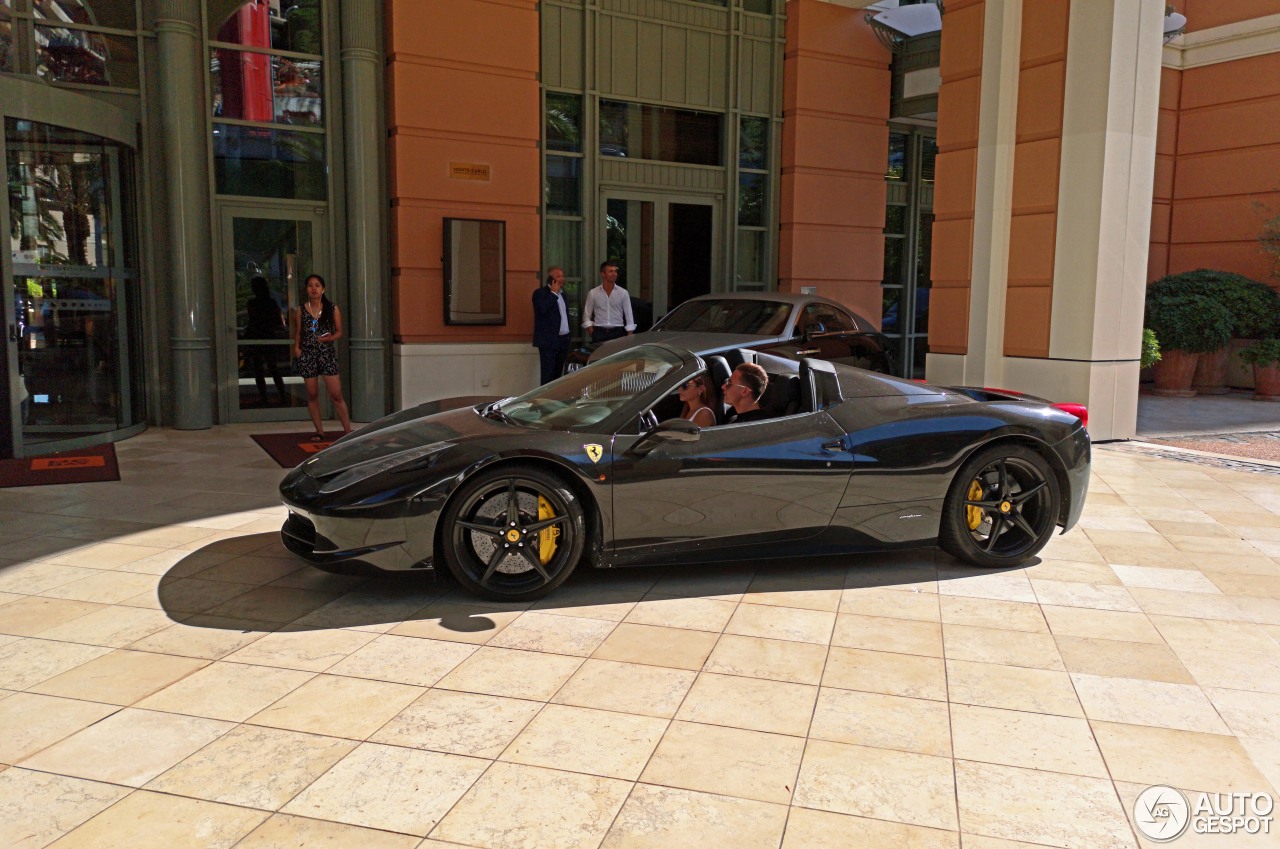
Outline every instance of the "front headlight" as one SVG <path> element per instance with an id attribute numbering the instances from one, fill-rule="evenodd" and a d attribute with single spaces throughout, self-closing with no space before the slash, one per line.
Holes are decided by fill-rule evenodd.
<path id="1" fill-rule="evenodd" d="M 319 489 L 320 494 L 328 494 L 339 491 L 376 475 L 398 469 L 407 472 L 410 468 L 426 465 L 434 455 L 454 445 L 450 442 L 439 442 L 390 455 L 352 467 L 324 482 Z"/>

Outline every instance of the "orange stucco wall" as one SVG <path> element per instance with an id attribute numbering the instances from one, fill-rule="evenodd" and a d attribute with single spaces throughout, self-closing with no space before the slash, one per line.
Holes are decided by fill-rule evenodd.
<path id="1" fill-rule="evenodd" d="M 945 5 L 941 51 L 939 105 L 932 255 L 932 288 L 928 345 L 932 353 L 965 354 L 967 349 L 970 291 L 972 279 L 973 238 L 982 57 L 985 8 L 984 0 L 953 0 Z"/>
<path id="2" fill-rule="evenodd" d="M 1204 267 L 1233 271 L 1259 280 L 1272 281 L 1272 262 L 1257 240 L 1265 221 L 1280 214 L 1280 68 L 1280 52 L 1178 71 L 1166 70 L 1162 82 L 1159 154 L 1149 278 Z M 1159 244 L 1162 223 L 1166 244 Z"/>
<path id="3" fill-rule="evenodd" d="M 1006 356 L 1048 357 L 1049 345 L 1063 120 L 1069 0 L 1038 0 L 1023 6 L 1010 232 L 1010 243 L 1003 345 Z"/>
<path id="4" fill-rule="evenodd" d="M 387 69 L 393 332 L 400 342 L 516 341 L 529 339 L 532 329 L 530 297 L 540 278 L 540 170 L 539 21 L 536 0 L 485 2 L 460 0 L 387 0 Z M 446 216 L 506 221 L 506 325 L 479 328 L 447 327 L 444 322 L 443 267 L 443 220 Z M 489 181 L 451 179 L 450 162 L 488 165 Z"/>
<path id="5" fill-rule="evenodd" d="M 1248 20 L 1267 15 L 1280 14 L 1280 0 L 1176 0 L 1173 4 L 1176 10 L 1187 16 L 1187 31 L 1191 32 Z"/>
<path id="6" fill-rule="evenodd" d="M 880 318 L 884 247 L 885 185 L 890 97 L 890 54 L 875 38 L 863 20 L 864 12 L 814 0 L 790 0 L 787 5 L 780 199 L 779 290 L 799 291 L 802 286 L 816 286 L 819 294 L 836 299 L 874 321 Z"/>

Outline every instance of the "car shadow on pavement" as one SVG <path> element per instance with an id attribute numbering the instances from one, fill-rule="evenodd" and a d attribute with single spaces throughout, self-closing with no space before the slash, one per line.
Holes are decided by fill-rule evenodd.
<path id="1" fill-rule="evenodd" d="M 591 618 L 657 624 L 664 621 L 663 603 L 693 598 L 735 603 L 744 600 L 775 606 L 854 613 L 855 605 L 845 601 L 881 589 L 937 593 L 941 582 L 982 575 L 998 576 L 1003 570 L 969 568 L 934 547 L 855 555 L 840 555 L 612 569 L 579 568 L 565 584 L 546 597 L 528 602 L 492 602 L 467 593 L 445 570 L 365 576 L 338 575 L 318 570 L 284 550 L 277 534 L 263 533 L 216 541 L 191 552 L 163 575 L 157 591 L 160 605 L 171 618 L 191 626 L 248 631 L 300 631 L 351 628 L 377 628 L 399 634 L 483 642 L 485 631 L 497 633 L 525 610 Z M 648 612 L 632 614 L 642 604 Z"/>

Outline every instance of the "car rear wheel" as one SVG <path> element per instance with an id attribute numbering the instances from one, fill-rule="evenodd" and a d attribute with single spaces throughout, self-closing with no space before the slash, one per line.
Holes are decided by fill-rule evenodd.
<path id="1" fill-rule="evenodd" d="M 1033 450 L 1023 445 L 1000 445 L 981 451 L 963 465 L 952 484 L 945 501 L 938 545 L 954 557 L 980 567 L 1015 566 L 1036 554 L 1048 541 L 1056 525 L 1061 497 L 1057 479 L 1046 460 Z"/>
<path id="2" fill-rule="evenodd" d="M 443 554 L 446 567 L 466 589 L 494 600 L 524 600 L 540 597 L 563 583 L 576 567 L 584 548 L 585 530 L 584 510 L 578 498 L 559 477 L 536 468 L 514 467 L 483 472 L 465 484 L 451 500 L 443 516 Z"/>

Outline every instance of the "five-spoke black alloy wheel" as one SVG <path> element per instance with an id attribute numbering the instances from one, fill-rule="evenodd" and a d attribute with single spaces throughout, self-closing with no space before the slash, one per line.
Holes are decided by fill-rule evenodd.
<path id="1" fill-rule="evenodd" d="M 946 498 L 939 540 L 940 547 L 960 560 L 982 567 L 1016 566 L 1037 553 L 1048 541 L 1056 526 L 1061 504 L 1060 490 L 1056 475 L 1042 456 L 1027 446 L 1007 444 L 994 446 L 978 453 L 959 470 Z"/>
<path id="2" fill-rule="evenodd" d="M 569 487 L 555 475 L 535 468 L 508 467 L 480 473 L 460 489 L 450 501 L 443 516 L 443 554 L 446 565 L 457 580 L 469 591 L 497 600 L 522 600 L 540 597 L 566 581 L 582 555 L 585 537 L 584 508 Z"/>

